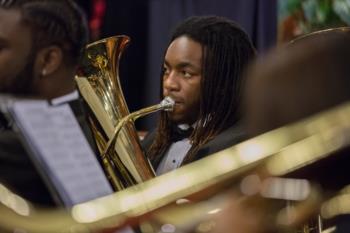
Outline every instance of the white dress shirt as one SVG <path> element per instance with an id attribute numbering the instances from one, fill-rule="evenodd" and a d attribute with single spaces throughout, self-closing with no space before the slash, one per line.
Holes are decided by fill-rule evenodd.
<path id="1" fill-rule="evenodd" d="M 184 138 L 183 140 L 178 141 L 171 144 L 169 148 L 159 165 L 156 171 L 156 174 L 159 175 L 166 173 L 180 167 L 181 164 L 187 153 L 191 147 L 192 146 L 189 139 L 188 138 Z M 184 130 L 188 129 L 190 126 L 186 124 L 180 124 L 182 125 L 178 125 L 178 127 Z"/>

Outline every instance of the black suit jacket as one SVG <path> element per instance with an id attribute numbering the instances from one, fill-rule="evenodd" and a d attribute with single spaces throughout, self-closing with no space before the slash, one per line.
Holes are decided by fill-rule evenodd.
<path id="1" fill-rule="evenodd" d="M 13 191 L 28 200 L 34 203 L 49 206 L 56 206 L 60 201 L 55 200 L 44 181 L 32 162 L 27 152 L 21 142 L 19 135 L 10 128 L 0 130 L 0 182 L 4 184 Z M 75 100 L 68 102 L 77 119 L 87 139 L 94 150 L 96 148 L 89 128 L 85 119 L 85 115 L 80 100 Z"/>
<path id="2" fill-rule="evenodd" d="M 225 149 L 229 147 L 239 143 L 246 139 L 246 134 L 242 127 L 238 124 L 230 127 L 219 134 L 214 138 L 200 148 L 195 157 L 195 161 L 205 157 L 209 155 Z M 149 133 L 144 139 L 141 143 L 143 148 L 146 152 L 148 148 L 149 148 L 153 141 L 155 137 L 155 130 Z M 154 169 L 156 170 L 161 161 L 165 154 L 163 154 L 160 160 L 155 161 L 154 159 L 150 161 Z"/>

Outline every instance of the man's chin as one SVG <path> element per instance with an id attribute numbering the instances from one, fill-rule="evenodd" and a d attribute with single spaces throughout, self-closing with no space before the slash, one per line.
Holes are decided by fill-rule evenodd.
<path id="1" fill-rule="evenodd" d="M 181 124 L 185 122 L 184 121 L 183 117 L 178 114 L 176 114 L 173 112 L 169 112 L 168 115 L 169 120 L 173 123 L 177 124 Z"/>
<path id="2" fill-rule="evenodd" d="M 191 122 L 190 120 L 186 118 L 181 115 L 182 116 L 175 114 L 169 114 L 168 116 L 170 121 L 174 124 L 178 124 L 176 125 L 183 124 L 187 124 L 191 125 L 192 124 L 192 120 Z"/>

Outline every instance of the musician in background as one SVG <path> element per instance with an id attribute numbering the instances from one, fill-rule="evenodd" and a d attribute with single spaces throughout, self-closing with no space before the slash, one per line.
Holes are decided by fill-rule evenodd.
<path id="1" fill-rule="evenodd" d="M 78 94 L 75 88 L 74 77 L 79 58 L 88 38 L 88 30 L 86 26 L 85 17 L 82 12 L 72 0 L 1 0 L 0 5 L 0 93 L 45 99 L 51 100 L 52 104 L 60 104 L 68 102 L 84 130 L 88 135 L 88 129 L 83 120 L 83 113 L 77 100 Z M 12 132 L 12 127 L 5 114 L 1 114 L 0 149 L 0 182 L 6 185 L 19 194 L 33 202 L 43 204 L 52 204 L 52 200 L 42 180 L 33 166 L 16 133 Z"/>
<path id="2" fill-rule="evenodd" d="M 245 116 L 246 122 L 250 136 L 254 136 L 282 126 L 327 109 L 350 99 L 349 85 L 350 81 L 350 68 L 347 61 L 350 56 L 350 46 L 348 45 L 350 34 L 350 27 L 346 30 L 336 29 L 313 34 L 297 40 L 285 47 L 259 59 L 250 70 L 247 79 L 245 105 Z"/>
<path id="3" fill-rule="evenodd" d="M 338 29 L 315 34 L 300 39 L 287 46 L 275 50 L 257 60 L 247 72 L 244 99 L 244 118 L 247 131 L 250 136 L 255 136 L 326 110 L 350 100 L 350 68 L 349 64 L 350 52 L 350 29 L 342 30 Z M 274 213 L 265 209 L 266 203 L 261 198 L 243 197 L 235 193 L 227 207 L 217 218 L 217 227 L 214 233 L 233 232 L 252 233 L 273 232 L 276 223 L 272 217 Z M 335 193 L 345 185 L 350 184 L 349 167 L 349 147 L 336 152 L 331 158 L 319 161 L 293 173 L 293 177 L 307 178 L 323 187 L 323 193 Z M 333 232 L 350 232 L 349 217 L 342 216 L 343 219 L 336 219 L 337 230 Z M 350 119 L 345 114 L 343 120 Z M 323 227 L 328 227 L 326 222 Z"/>
<path id="4" fill-rule="evenodd" d="M 240 115 L 238 109 L 240 100 L 242 81 L 241 73 L 244 67 L 255 55 L 255 50 L 246 33 L 235 23 L 225 18 L 213 16 L 192 17 L 184 21 L 175 29 L 166 52 L 164 59 L 163 69 L 161 73 L 162 98 L 166 96 L 172 97 L 175 101 L 174 111 L 162 113 L 156 130 L 148 135 L 143 142 L 149 159 L 157 170 L 157 174 L 161 174 L 225 148 L 239 142 L 243 139 L 244 133 L 239 125 Z"/>

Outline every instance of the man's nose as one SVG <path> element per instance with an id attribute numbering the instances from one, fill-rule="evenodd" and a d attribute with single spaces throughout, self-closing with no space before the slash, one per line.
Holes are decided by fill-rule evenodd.
<path id="1" fill-rule="evenodd" d="M 178 78 L 176 74 L 176 72 L 171 72 L 166 76 L 164 77 L 163 86 L 166 91 L 176 91 L 180 89 L 180 86 Z"/>

